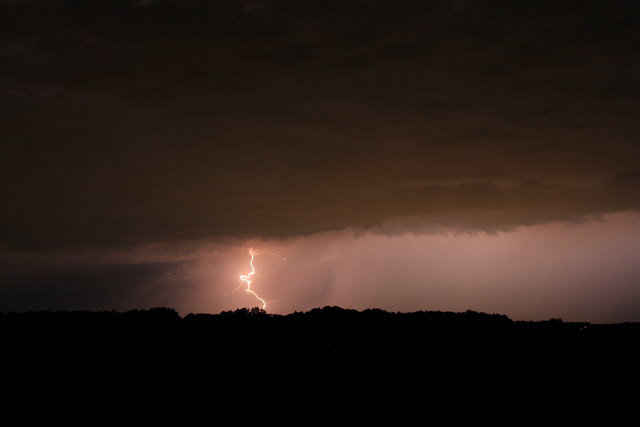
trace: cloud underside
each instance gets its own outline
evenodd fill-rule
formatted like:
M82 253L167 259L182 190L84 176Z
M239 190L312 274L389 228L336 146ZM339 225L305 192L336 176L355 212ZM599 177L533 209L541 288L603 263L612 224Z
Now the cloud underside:
M353 227L388 233L425 232L441 229L493 231L552 221L578 221L604 213L640 208L639 79L638 29L633 19L640 7L623 1L600 4L543 1L525 5L506 1L359 2L214 1L135 1L80 6L71 2L1 1L2 14L14 24L2 26L0 57L0 129L4 150L0 160L0 243L15 248L53 247L63 245L125 245L180 239L293 236Z
M5 237L15 231L15 241L31 246L46 244L76 245L101 244L113 245L150 243L156 241L209 238L217 239L262 237L277 238L350 228L387 234L440 232L444 230L461 232L510 230L518 226L557 221L577 222L596 218L603 213L637 209L640 198L637 182L630 187L610 184L594 189L548 186L533 181L519 185L502 187L489 183L437 186L433 185L388 189L336 191L329 194L306 194L300 197L297 192L263 193L242 189L242 197L199 199L185 199L183 194L171 194L168 201L147 201L143 195L139 201L117 201L118 209L113 208L114 199L99 200L92 206L74 206L73 202L51 201L44 217L16 219L14 224L23 225L6 231ZM199 188L195 195L206 195L205 189ZM174 198L182 200L178 205L170 206ZM46 209L44 204L33 209Z

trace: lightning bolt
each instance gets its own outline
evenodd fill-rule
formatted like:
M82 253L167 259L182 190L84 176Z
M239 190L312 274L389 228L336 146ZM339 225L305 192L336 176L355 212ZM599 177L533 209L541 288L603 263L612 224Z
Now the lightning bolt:
M251 272L245 275L240 275L240 280L244 283L246 283L246 292L252 294L262 305L262 309L266 309L266 304L265 300L260 297L256 292L251 289L252 279L251 279L255 274L255 269L253 264L254 258L253 248L250 248L249 253L251 256L250 264L251 268Z

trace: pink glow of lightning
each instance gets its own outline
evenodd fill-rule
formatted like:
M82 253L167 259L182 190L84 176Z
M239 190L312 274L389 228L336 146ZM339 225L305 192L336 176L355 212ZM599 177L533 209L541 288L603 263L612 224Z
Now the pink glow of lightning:
M240 275L240 280L245 283L247 286L245 291L253 295L262 305L262 309L266 309L266 304L265 300L260 297L256 292L251 289L251 284L252 282L251 277L255 275L255 269L253 263L254 259L253 248L250 248L249 253L251 256L250 264L251 268L251 272L246 275Z

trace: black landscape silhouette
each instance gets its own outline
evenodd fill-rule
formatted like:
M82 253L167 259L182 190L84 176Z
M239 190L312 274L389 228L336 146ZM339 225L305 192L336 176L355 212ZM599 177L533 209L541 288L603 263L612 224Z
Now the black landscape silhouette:
M499 314L436 312L393 313L375 309L360 311L326 307L285 315L271 315L257 308L211 314L192 314L182 317L169 307L121 312L47 312L7 313L0 315L0 338L2 342L2 425L83 425L108 426L131 425L267 425L619 425L635 418L639 397L638 342L640 323L600 324L565 322L558 318L540 322L516 321Z

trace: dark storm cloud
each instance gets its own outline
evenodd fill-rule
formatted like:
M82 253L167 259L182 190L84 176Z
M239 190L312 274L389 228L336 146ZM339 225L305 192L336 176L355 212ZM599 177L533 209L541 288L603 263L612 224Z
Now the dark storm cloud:
M539 1L535 2L489 1L123 1L102 2L0 1L0 133L2 140L0 238L7 247L46 248L61 245L116 245L206 237L288 236L349 227L385 230L449 227L465 230L497 230L556 220L575 221L598 214L640 207L637 181L640 153L638 115L639 66L637 16L640 7L634 2Z

